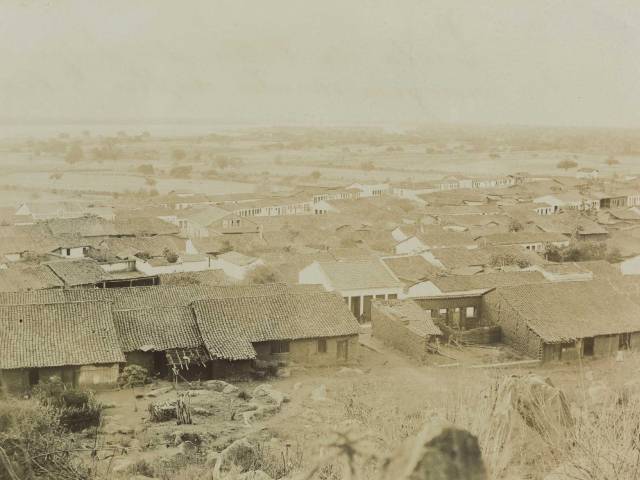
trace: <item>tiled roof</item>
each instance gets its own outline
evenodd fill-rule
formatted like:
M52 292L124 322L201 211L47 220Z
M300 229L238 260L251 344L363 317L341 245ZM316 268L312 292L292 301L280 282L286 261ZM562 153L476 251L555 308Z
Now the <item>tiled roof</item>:
M542 273L526 271L527 272L505 272L491 273L472 275L452 275L436 277L431 280L442 292L455 292L484 289L488 289L500 286L507 286L533 284L547 282Z
M334 262L321 262L320 267L326 275L334 289L338 291L360 289L389 288L401 287L401 282L395 278L391 272L378 260L370 261Z
M420 335L426 336L429 335L442 335L441 330L434 324L430 315L412 300L374 300L373 305L388 316L398 321L409 320L407 328Z
M570 341L580 338L640 331L640 305L633 302L626 296L605 282L597 281L545 283L499 288L489 294L503 300L525 320L530 328L546 342L555 343Z
M181 211L177 214L181 219L185 219L200 226L207 227L219 220L231 215L231 212L222 208L215 206L207 206L203 208L193 209L190 209L186 211Z
M117 234L116 228L113 222L110 222L102 218L95 216L87 216L85 217L62 219L53 219L46 222L46 224L53 236L62 235L67 235L71 234L83 236L112 236Z
M439 248L443 247L466 246L475 246L476 244L472 235L467 232L453 232L438 228L434 228L424 233L417 233L416 236L425 246Z
M77 260L64 260L46 263L47 266L64 282L66 286L71 287L82 285L87 285L99 283L109 279L110 275L105 271L94 261L90 259L79 259Z
M251 296L256 297L288 293L313 292L319 291L319 287L310 285L289 285L281 283L273 284L237 285L218 286L208 285L159 286L95 289L42 290L29 292L0 293L0 304L29 304L88 301L111 301L115 310L135 309L146 307L177 306L187 306L192 302L199 299Z
M501 233L486 235L481 237L487 244L500 245L521 244L547 242L566 242L568 239L564 235L556 233L518 231L520 232Z
M314 293L294 295L276 295L258 298L244 297L202 300L193 303L194 312L206 347L214 357L231 360L248 359L255 358L256 354L252 344L257 342L358 335L359 325L340 296L329 293Z
M128 237L110 238L103 240L100 244L100 249L120 258L127 258L141 252L145 252L152 256L159 256L163 255L164 250L167 249L180 254L186 250L186 240L177 237L172 235L158 235L150 237Z
M64 287L64 283L47 267L43 265L36 266L16 267L5 269L0 269L0 292L15 292L44 289L54 289Z
M0 306L0 369L32 368L71 365L81 365L125 362L124 356L120 348L112 318L110 306L103 302L85 302L79 303Z
M258 259L233 251L231 251L218 255L219 260L220 259L238 266L246 266L251 264L257 261Z
M441 268L436 267L427 261L420 255L411 255L407 256L385 257L381 259L385 264L400 280L412 283L415 283L421 280L435 276L442 272Z
M114 310L113 315L114 323L123 352L130 352L138 350L146 350L162 351L174 348L183 348L198 347L203 343L191 308L186 306L177 306L175 307L157 307L123 310Z
M179 227L170 223L164 221L158 218L150 217L130 217L126 218L118 217L115 221L115 227L118 235L141 236L163 235L178 234L179 232Z

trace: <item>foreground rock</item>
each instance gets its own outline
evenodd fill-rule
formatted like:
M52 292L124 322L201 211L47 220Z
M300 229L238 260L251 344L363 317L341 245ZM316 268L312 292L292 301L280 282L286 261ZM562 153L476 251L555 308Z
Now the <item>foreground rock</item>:
M487 476L477 438L465 430L460 429L439 418L435 417L425 425L417 436L409 439L390 457L382 474L382 480L486 480Z

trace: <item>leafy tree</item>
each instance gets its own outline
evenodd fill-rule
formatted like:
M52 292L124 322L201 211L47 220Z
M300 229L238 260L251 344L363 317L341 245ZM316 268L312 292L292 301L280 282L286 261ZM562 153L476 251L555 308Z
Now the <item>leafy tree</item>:
M168 248L164 248L163 254L166 260L170 263L175 263L177 262L179 258L177 254Z
M149 186L155 186L157 182L156 181L156 180L150 177L146 177L145 180L145 184Z
M177 148L172 151L172 156L175 160L179 161L184 159L186 157L186 153L183 149Z
M262 265L257 267L249 272L246 279L247 283L252 284L264 284L275 283L280 280L280 275L274 270L266 265Z
M149 164L142 164L144 165L140 165L137 169L138 172L145 175L153 175L155 172L153 165Z
M177 166L170 169L169 175L175 178L187 178L191 175L193 168L191 165L186 165L184 166Z
M556 168L562 169L566 171L569 169L576 168L578 165L577 161L566 159L565 160L561 160L556 166L558 167Z
M509 223L509 232L518 232L522 230L524 228L521 222L516 219L512 219Z
M84 153L82 148L80 144L74 142L69 148L67 152L65 157L65 161L70 164L78 163L84 159Z
M321 171L320 173L317 169L310 174L310 176L314 181L318 181L319 180L321 176Z

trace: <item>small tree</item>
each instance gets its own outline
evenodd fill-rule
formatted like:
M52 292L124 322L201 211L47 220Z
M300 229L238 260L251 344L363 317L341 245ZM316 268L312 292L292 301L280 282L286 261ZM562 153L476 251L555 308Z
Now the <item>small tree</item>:
M164 248L163 254L166 260L170 263L175 263L177 262L179 258L177 254L168 248Z
M65 156L65 161L70 164L78 163L84 159L84 153L82 148L80 144L74 142L70 147Z
M508 229L509 227L509 232L518 232L522 230L523 230L523 226L521 222L516 219L512 219L509 224Z
M573 160L565 159L566 160L562 160L557 164L557 168L562 169L566 171L569 169L576 168L579 164Z
M140 165L137 169L138 172L143 174L146 175L153 175L155 172L154 167L150 164L142 164L144 165Z
M172 151L172 156L175 160L179 161L184 159L186 157L186 153L183 149L177 148Z
M264 284L275 283L279 281L279 274L268 266L259 266L254 269L250 271L247 277L247 283L254 284Z
M310 176L314 181L318 181L319 180L321 176L321 171L320 173L317 169L310 174Z

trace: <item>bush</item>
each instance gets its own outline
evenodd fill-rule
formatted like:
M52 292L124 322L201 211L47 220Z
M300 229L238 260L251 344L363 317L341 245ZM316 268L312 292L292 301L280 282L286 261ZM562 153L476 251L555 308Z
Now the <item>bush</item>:
M40 383L33 389L32 394L34 398L40 402L44 407L49 408L57 412L60 425L71 431L80 431L91 426L98 426L102 410L102 405L95 400L92 392L75 388L69 385L64 384L59 377L52 377L49 381Z
M121 388L132 388L138 386L143 386L151 381L147 369L137 365L129 365L124 368L118 380L118 383Z
M178 166L171 168L171 169L169 173L170 176L176 178L187 178L191 175L193 168L192 166L188 165L184 166Z
M58 412L54 409L33 401L0 402L0 446L7 455L9 466L19 479L42 478L50 479L65 478L78 480L90 478L86 471L73 453L75 446L71 437L60 423ZM0 466L0 476L4 474L6 467Z

